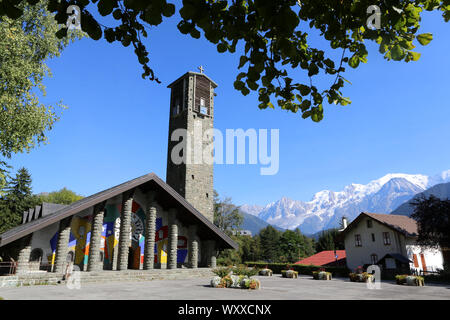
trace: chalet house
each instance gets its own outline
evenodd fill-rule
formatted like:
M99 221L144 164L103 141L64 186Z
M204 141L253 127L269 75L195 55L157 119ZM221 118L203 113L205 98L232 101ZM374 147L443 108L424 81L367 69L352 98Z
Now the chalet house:
M435 249L421 246L416 243L418 234L418 229L416 221L406 216L387 214L379 214L363 212L347 226L347 222L345 218L343 220L344 229L341 230L341 236L344 240L346 255L347 265L352 271L359 266L376 264L380 266L383 271L410 272L416 273L435 272L443 268L443 256L442 252L439 248Z

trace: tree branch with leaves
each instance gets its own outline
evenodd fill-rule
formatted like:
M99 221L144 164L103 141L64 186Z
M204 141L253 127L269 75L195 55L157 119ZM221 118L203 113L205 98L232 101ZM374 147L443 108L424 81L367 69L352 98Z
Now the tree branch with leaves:
M421 54L415 50L415 42L425 46L433 39L430 33L418 34L423 11L440 11L446 23L450 20L450 0L256 0L184 0L178 6L181 19L178 24L179 31L196 39L203 37L217 47L218 52L235 53L239 43L243 44L244 51L240 53L238 69L243 69L237 76L233 86L245 96L254 91L258 93L259 109L274 108L275 103L282 109L301 114L303 118L309 118L317 122L323 119L324 103L346 105L352 102L342 92L346 80L343 76L347 65L356 69L361 62L366 63L368 55L366 40L378 43L380 53L388 60L409 62L418 60ZM159 82L150 64L149 53L142 40L148 36L147 26L157 26L176 13L176 5L162 0L49 0L48 10L57 14L55 18L59 24L65 24L68 18L67 9L69 5L78 5L81 11L81 28L94 40L105 39L109 42L119 42L126 47L131 44L143 69L142 77ZM321 37L327 41L331 49L343 51L340 58L334 60L324 51L314 47L308 36L314 30L319 31ZM3 0L0 9L0 14L17 20L21 15L20 0ZM380 8L380 29L372 29L367 26L368 14L366 9L375 4ZM103 26L91 15L95 10L102 16L111 16L118 22L118 26ZM331 77L330 87L320 88L314 85L313 79L319 75ZM294 80L291 74L298 69L302 69L304 77ZM66 27L57 32L60 38L68 36ZM37 0L28 0L28 4L36 4Z

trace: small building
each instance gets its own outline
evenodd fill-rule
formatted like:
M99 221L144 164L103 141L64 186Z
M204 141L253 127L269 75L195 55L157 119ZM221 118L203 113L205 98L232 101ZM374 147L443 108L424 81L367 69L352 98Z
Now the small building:
M250 236L250 237L252 236L252 232L249 230L232 230L232 234L235 235L246 236Z
M442 252L440 248L428 248L417 244L418 230L417 222L411 218L402 215L382 214L370 213L362 212L359 216L352 221L348 226L345 217L343 220L344 229L341 230L341 236L344 240L347 259L347 267L353 270L360 266L378 264L384 271L395 270L403 272L423 273L424 272L435 272L443 268L444 262Z
M296 262L295 264L307 265L326 266L346 266L346 250L326 250L315 254L314 255Z

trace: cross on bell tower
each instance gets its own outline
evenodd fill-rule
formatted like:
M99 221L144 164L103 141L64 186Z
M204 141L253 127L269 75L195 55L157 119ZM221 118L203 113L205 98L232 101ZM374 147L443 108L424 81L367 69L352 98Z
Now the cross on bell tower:
M200 150L206 150L213 140L212 134L214 113L214 89L218 86L215 82L203 73L203 66L198 66L199 72L188 72L173 82L167 87L171 89L167 164L166 182L190 203L196 209L212 222L214 217L213 200L213 163L207 163L204 158L200 162L196 162L196 146L200 146ZM190 139L181 138L177 132L172 136L177 129L185 129ZM173 160L172 155L174 151L176 159L184 156L185 160L180 163ZM190 145L190 156L186 150L188 141ZM183 146L181 152L179 146Z

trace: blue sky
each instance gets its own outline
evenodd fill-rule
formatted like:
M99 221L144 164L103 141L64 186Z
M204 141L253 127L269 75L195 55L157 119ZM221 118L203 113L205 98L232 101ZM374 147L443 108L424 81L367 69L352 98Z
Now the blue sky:
M199 65L205 66L205 73L217 83L215 103L215 127L221 130L239 128L280 129L280 165L278 174L271 176L260 176L260 165L214 165L214 186L221 196L230 196L236 204L266 204L284 197L308 201L314 193L324 189L339 190L351 183L365 183L392 172L434 174L450 168L450 110L449 106L450 78L450 24L444 22L440 15L425 13L420 32L433 32L434 40L427 47L417 46L423 57L417 62L389 62L384 60L373 44L369 45L369 62L355 70L348 68L345 77L353 83L344 87L344 95L351 98L352 104L345 106L325 105L325 118L318 123L302 119L301 115L279 110L259 110L256 94L244 96L233 88L240 54L219 54L214 46L205 40L197 40L176 30L177 17L169 19L149 32L149 37L145 42L150 52L150 63L162 84L141 79L141 69L131 47L125 48L120 45L86 39L71 44L59 57L48 62L54 77L46 79L47 95L43 100L50 104L61 100L70 107L62 112L61 119L48 134L49 143L24 154L15 155L10 163L17 169L23 165L32 173L34 193L53 191L65 187L86 196L147 173L154 172L165 180L170 90L166 86L187 71L196 71ZM323 90L334 80L325 78L317 83ZM301 72L294 72L295 79L305 80L305 75Z

